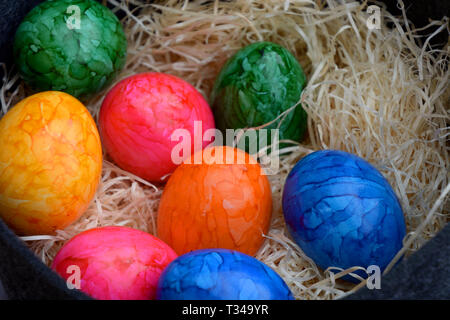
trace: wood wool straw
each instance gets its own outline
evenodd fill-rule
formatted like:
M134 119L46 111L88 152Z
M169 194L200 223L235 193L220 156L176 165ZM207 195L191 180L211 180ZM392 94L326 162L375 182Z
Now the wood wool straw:
M286 231L281 210L281 195L286 176L295 163L308 153L322 149L340 149L356 154L374 164L389 181L399 198L403 208L408 231L401 254L409 255L417 250L449 221L448 195L449 173L449 72L448 65L450 54L449 43L441 50L431 47L428 42L439 32L448 32L448 19L433 21L423 30L438 29L417 43L417 29L408 21L403 7L403 17L394 17L381 6L382 29L367 29L367 4L354 1L272 0L240 0L227 2L181 1L157 1L151 4L136 0L125 1L107 0L118 9L126 13L122 21L129 43L126 66L117 81L135 73L147 71L165 72L181 77L196 87L205 97L209 96L214 80L225 61L240 48L252 42L264 40L276 42L290 50L298 59L307 75L308 83L300 100L308 115L308 134L305 141L293 144L280 152L282 156L277 174L269 176L273 194L273 220L267 239L256 257L278 272L290 287L297 299L337 299L352 293L359 287L338 279L361 267L353 268L334 274L328 270L322 271L294 243ZM105 154L101 183L94 200L87 211L77 222L53 235L43 235L22 238L43 262L49 265L57 252L66 241L81 231L100 226L113 225L129 226L155 234L158 204L163 188L155 186L115 166ZM0 92L2 115L17 102L31 93L22 83L13 69L8 72ZM112 85L85 102L96 120L103 97ZM385 27L389 21L393 29Z

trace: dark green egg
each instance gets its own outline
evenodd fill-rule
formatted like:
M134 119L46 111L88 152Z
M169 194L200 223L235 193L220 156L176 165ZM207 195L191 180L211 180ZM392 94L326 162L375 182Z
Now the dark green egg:
M50 0L42 3L29 12L20 25L16 33L14 41L14 55L16 64L22 77L27 84L38 91L53 90L63 91L78 97L84 95L94 93L99 91L112 81L125 64L127 45L125 34L119 20L108 8L93 0Z
M306 84L306 77L300 65L296 59L288 50L281 46L270 42L257 42L243 48L227 61L216 80L211 97L211 104L214 114L217 128L225 133L225 129L254 128L271 122L299 101L302 91ZM290 111L263 129L279 129L279 139L288 139L296 141L300 141L304 134L307 124L307 115L299 103L296 108ZM267 143L270 144L271 139L270 133L267 137ZM264 146L260 141L258 149Z

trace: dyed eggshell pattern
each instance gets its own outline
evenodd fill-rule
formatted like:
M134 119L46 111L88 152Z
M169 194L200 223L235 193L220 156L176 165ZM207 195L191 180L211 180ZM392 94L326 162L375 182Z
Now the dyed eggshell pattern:
M300 160L288 175L283 194L283 210L288 229L297 243L308 256L324 269L332 266L346 269L353 266L360 266L366 268L370 265L378 265L382 272L402 246L402 240L406 232L405 222L400 204L394 192L388 182L374 167L364 160L354 155L341 151L326 150L314 152ZM361 276L367 277L367 273L360 273Z
M159 278L162 271L176 256L175 252L167 245L157 238L145 232L131 228L113 226L115 227L104 227L87 230L75 236L64 245L53 260L52 268L66 280L75 273L70 266L78 266L80 271L80 280L81 290L94 298L104 300L135 300L154 299Z
M177 258L166 268L160 278L157 293L157 299L166 300L292 300L293 296L289 288L278 274L266 265L251 256L235 251L223 249L205 249L191 252Z
M272 201L270 185L266 176L261 173L261 168L257 162L245 152L235 148L220 146L206 148L193 156L187 161L177 168L170 178L163 192L158 211L157 230L158 237L170 245L179 255L196 249L213 248L224 248L237 250L251 255L255 254L264 241L263 234L267 234L270 224L272 208ZM199 155L203 156L199 164L195 164L195 158ZM232 163L237 161L238 157L243 157L242 164Z
M75 96L85 95L97 92L110 83L125 64L127 45L125 34L119 20L108 8L93 0L55 0L51 1L45 1L32 9L19 26L14 39L14 55L16 64L22 77L28 85L39 90L57 90L66 92ZM79 24L75 23L79 17Z
M105 147L110 156L121 168L149 181L156 182L160 181L162 177L172 172L176 167L171 157L172 150L180 141L171 141L171 135L177 129L185 129L190 133L191 141L191 150L194 150L194 121L202 121L202 127L201 136L208 129L214 128L214 120L208 104L199 92L192 86L183 80L171 75L160 73L142 73L130 77L123 80L113 87L107 95L102 105L99 118L100 133ZM205 147L209 142L205 141L201 147ZM190 153L183 156L188 157Z
M217 128L224 132L228 128L238 129L258 127L272 122L263 129L279 129L279 140L287 139L298 141L303 137L307 124L307 115L300 105L275 121L281 114L298 103L303 89L306 85L306 77L300 65L294 56L286 48L271 42L255 42L241 49L225 63L216 80L211 95L211 104L215 117ZM258 149L264 148L264 144L260 139ZM270 135L267 144L271 143Z
M81 102L66 93L52 91L35 94L21 101L6 113L0 122L0 214L6 223L19 234L25 235L46 234L52 233L57 229L63 229L78 218L86 210L96 191L100 179L102 164L102 151L98 132L94 120Z

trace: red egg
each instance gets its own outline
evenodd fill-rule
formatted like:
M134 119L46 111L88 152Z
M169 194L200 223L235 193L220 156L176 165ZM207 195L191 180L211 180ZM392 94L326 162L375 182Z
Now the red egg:
M63 246L54 259L51 267L66 280L69 286L76 287L94 298L104 300L137 300L154 299L159 278L164 268L178 256L167 244L157 238L145 232L127 227L102 227L88 230L76 235Z
M214 128L214 121L211 109L205 99L192 85L177 77L167 74L150 72L138 74L122 80L110 90L102 104L99 117L99 128L103 144L107 152L118 166L148 181L157 182L162 178L173 171L179 163L174 163L171 156L173 148L181 141L170 138L176 129L186 129L191 138L191 154L181 154L183 158L191 155L194 151L206 147L210 142L200 140L200 144L194 146L194 122L199 121L202 130L197 129L202 136L206 130Z

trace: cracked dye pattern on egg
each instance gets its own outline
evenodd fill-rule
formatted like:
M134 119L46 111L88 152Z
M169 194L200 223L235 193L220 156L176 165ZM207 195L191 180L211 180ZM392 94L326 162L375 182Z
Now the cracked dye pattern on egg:
M106 7L93 0L56 0L52 1L46 1L34 8L24 19L17 30L14 41L14 57L20 73L25 82L36 90L54 90L63 91L78 97L82 95L98 92L114 79L115 75L121 70L125 63L127 46L126 38L122 27L117 17ZM75 10L79 10L79 25L76 24L77 14Z
M163 192L158 211L157 228L158 237L167 243L179 254L183 254L193 250L209 248L223 248L237 250L251 255L255 254L264 241L263 235L268 233L272 209L272 196L269 182L266 176L262 174L261 167L250 155L239 149L221 146L207 148L195 154L176 169L170 178ZM238 159L242 160L240 165ZM198 162L194 160L200 158Z
M366 161L354 155L341 151L326 150L314 152L300 160L288 175L284 188L282 204L285 218L289 231L301 249L323 269L333 266L346 269L357 265L366 268L370 265L378 265L382 272L402 246L402 240L406 233L405 223L402 209L396 195L387 181L380 172ZM365 272L357 272L360 276L367 277ZM345 277L348 281L355 278Z
M204 249L191 252L177 258L165 269L160 278L157 291L157 299L166 300L294 300L293 296L289 288L279 275L265 264L252 257L240 252L224 249Z
M306 84L306 77L300 65L294 56L285 48L277 44L269 42L257 42L244 47L231 57L223 67L215 82L210 101L215 117L217 128L225 132L229 128L235 129L259 127L273 121L270 125L265 126L264 129L279 129L279 140L286 139L298 141L302 138L306 129L307 115L300 105L275 121L281 114L298 103L303 89ZM258 139L258 150L264 147L264 143ZM269 135L267 144L272 143ZM245 149L249 152L249 146Z
M118 166L144 179L154 182L160 182L163 177L172 172L177 166L172 159L172 150L181 142L171 137L175 130L185 130L188 136L183 136L183 143L190 138L190 151L205 147L209 142L205 141L198 147L194 144L195 134L201 140L206 130L214 128L214 121L211 109L205 99L192 85L177 77L162 73L149 72L135 75L122 80L109 91L101 107L99 118L99 124L100 132L105 149ZM201 131L194 133L194 121L201 122ZM181 158L186 158L192 154L185 154L183 149L180 154Z
M0 215L9 226L21 235L51 234L56 230L64 228L79 218L86 209L94 196L100 179L102 164L102 152L99 134L93 118L83 104L73 97L63 92L50 91L36 94L24 99L10 109L0 121Z
M91 229L78 234L67 242L56 255L52 264L52 269L72 284L75 284L75 274L73 270L79 267L80 284L81 290L94 298L102 300L141 300L154 299L159 278L164 268L177 257L176 253L166 244L159 239L145 232L127 227L112 226Z

